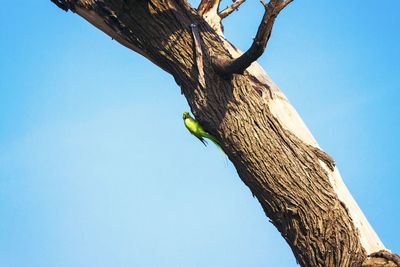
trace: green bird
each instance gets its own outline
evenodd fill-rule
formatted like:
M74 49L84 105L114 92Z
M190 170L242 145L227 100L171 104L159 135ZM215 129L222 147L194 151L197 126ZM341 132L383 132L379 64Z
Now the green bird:
M199 123L193 118L192 118L188 112L183 112L183 116L182 117L184 121L184 123L189 132L195 136L206 146L207 146L207 141L203 138L206 138L210 140L218 147L223 151L221 145L217 139L213 136L205 131Z

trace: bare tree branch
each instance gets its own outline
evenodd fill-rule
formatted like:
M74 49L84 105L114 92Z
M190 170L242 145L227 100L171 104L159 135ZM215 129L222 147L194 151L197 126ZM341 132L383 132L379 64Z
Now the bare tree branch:
M283 9L290 3L294 0L270 0L267 4L262 0L261 1L265 8L265 11L262 20L260 24L255 38L250 48L239 57L235 59L230 59L218 57L213 59L214 66L217 72L223 75L228 76L232 74L241 74L255 61L262 55L264 51L271 34L274 22L277 16L280 12Z
M197 9L199 15L202 16L210 11L214 9L216 14L218 13L218 8L221 0L202 0Z
M219 16L222 18L224 18L231 14L233 11L237 10L238 7L246 1L247 0L236 0L232 5L226 8L219 13Z

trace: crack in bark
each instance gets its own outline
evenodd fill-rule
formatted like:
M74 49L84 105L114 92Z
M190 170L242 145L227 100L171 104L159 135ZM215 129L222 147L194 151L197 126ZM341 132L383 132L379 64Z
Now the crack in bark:
M203 55L202 51L201 38L196 24L191 24L190 26L192 31L194 43L195 47L194 46L195 51L195 55L196 59L195 59L198 72L198 79L200 86L205 87L204 69L203 64Z

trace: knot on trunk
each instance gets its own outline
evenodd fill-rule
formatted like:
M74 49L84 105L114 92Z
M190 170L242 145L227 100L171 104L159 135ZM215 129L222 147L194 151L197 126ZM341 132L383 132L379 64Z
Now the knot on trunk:
M400 256L398 255L385 250L381 250L381 251L376 252L369 255L367 259L363 262L361 266L364 267L400 267Z

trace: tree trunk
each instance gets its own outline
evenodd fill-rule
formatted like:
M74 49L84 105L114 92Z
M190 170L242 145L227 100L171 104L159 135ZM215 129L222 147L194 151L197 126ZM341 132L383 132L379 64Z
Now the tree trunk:
M332 159L322 151L294 109L282 93L257 63L253 63L243 74L222 75L213 63L222 58L235 59L242 53L223 38L219 20L214 21L192 8L183 0L52 0L61 8L75 12L125 46L141 54L172 75L184 94L196 118L206 130L220 140L224 150L236 168L240 177L260 203L266 214L288 243L301 266L342 266L386 266L400 266L399 260L395 254L384 252L385 248L346 188ZM372 252L382 251L367 258Z

